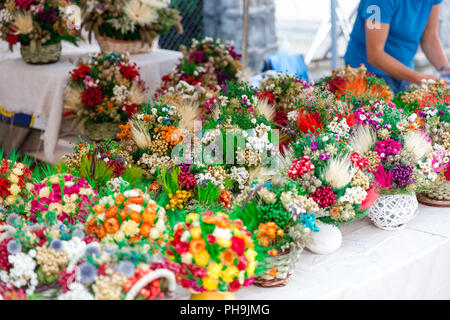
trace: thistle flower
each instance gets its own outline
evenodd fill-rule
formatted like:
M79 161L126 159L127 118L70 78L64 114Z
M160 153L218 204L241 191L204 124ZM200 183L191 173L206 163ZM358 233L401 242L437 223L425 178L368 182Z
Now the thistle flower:
M84 238L84 233L81 229L77 229L72 233L72 237L74 237L82 239Z
M404 138L404 146L406 150L413 154L416 162L425 157L428 153L432 152L432 146L428 138L425 134L418 131L411 131L406 134Z
M61 240L57 239L53 239L50 243L50 248L57 252L61 251L63 248L63 242Z
M331 158L328 163L325 169L323 174L326 181L334 188L340 189L344 187L351 182L354 172L351 161L348 156L342 156L337 158Z
M81 264L79 268L77 270L77 276L79 277L80 281L81 282L86 284L93 283L97 274L97 270L93 264L86 262L82 264Z
M17 219L19 219L19 215L15 213L11 213L13 214L9 214L6 220L6 224L9 225L13 226Z
M371 147L377 140L376 134L373 129L369 126L359 126L355 133L349 138L349 143L353 150L357 152L362 155L369 151Z
M116 268L116 271L122 275L127 278L130 278L134 276L135 272L135 267L132 262L126 261L120 261Z
M10 254L14 255L20 253L22 250L22 245L16 240L10 240L7 245L7 250Z

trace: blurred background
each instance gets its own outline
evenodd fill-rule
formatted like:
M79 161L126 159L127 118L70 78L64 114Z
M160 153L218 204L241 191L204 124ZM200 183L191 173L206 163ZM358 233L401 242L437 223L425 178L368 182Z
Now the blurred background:
M254 73L260 73L264 67L264 62L270 54L279 53L298 54L302 56L309 70L312 81L316 80L331 70L331 45L330 0L249 0L248 18L248 62ZM190 45L190 39L205 36L221 37L226 40L233 40L238 50L242 50L243 11L244 13L243 0L171 0L171 6L181 11L185 33L180 37L174 30L160 39L160 47L177 50L180 44ZM345 52L349 35L352 29L356 10L360 0L336 0L337 32L338 36L337 47L337 52L340 58ZM441 39L448 54L450 54L450 0L444 0L442 4L440 29ZM425 59L423 53L419 51L416 57L416 66L418 70L427 71L431 73L435 72ZM340 64L344 63L339 59Z

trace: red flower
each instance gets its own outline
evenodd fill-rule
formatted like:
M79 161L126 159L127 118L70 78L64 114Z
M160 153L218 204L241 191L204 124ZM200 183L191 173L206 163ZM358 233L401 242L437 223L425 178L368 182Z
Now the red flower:
M215 236L214 236L211 234L207 234L207 240L209 244L213 244L216 240Z
M103 97L101 88L97 86L92 86L94 87L89 87L89 88L82 92L82 100L83 104L87 107L94 107L99 104L103 103Z
M237 266L239 270L245 270L248 264L247 259L246 260L245 256L239 256L238 258L238 262Z
M11 238L6 238L8 239L4 239L0 244L0 270L2 270L9 271L9 270L12 266L9 261L8 256L9 258L9 253L7 249L7 245Z
M238 280L235 280L231 282L230 285L230 291L233 292L239 290L241 286Z
M10 195L10 191L8 190L10 186L10 182L7 179L3 178L0 177L0 197L5 198Z
M103 264L99 266L97 270L98 274L101 275L106 275L106 265Z
M75 81L76 81L81 78L82 79L83 79L89 74L90 70L90 68L84 64L83 64L78 67L78 68L71 71L70 74L72 76L72 80Z
M444 175L445 175L446 180L449 181L450 181L450 163L448 163L447 168Z
M166 83L169 81L170 81L170 76L169 75L165 75L162 77L162 81Z
M258 94L258 98L262 100L266 99L269 104L274 104L275 100L275 95L271 92L267 90L263 91L260 91Z
M123 107L125 107L125 111L127 115L128 118L131 118L140 108L141 107L137 104L128 104Z
M135 79L134 78L140 75L139 71L137 70L135 62L133 65L124 65L120 62L119 61L120 67L120 71L125 79L127 79L131 81Z
M18 42L19 38L19 34L17 33L15 28L11 27L9 30L9 32L5 39L10 45L14 45Z
M245 249L245 244L244 240L235 236L233 236L231 240L232 241L231 248L239 255L243 254L243 253Z

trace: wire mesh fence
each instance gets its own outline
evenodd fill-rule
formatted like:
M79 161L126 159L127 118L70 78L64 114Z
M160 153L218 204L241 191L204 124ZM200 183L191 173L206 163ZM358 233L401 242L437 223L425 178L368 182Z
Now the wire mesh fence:
M182 23L184 29L184 33L180 35L174 28L162 36L159 41L159 45L161 48L173 50L178 50L180 45L183 44L189 47L193 38L200 38L204 37L203 12L203 0L171 0L170 7L177 9L183 18Z

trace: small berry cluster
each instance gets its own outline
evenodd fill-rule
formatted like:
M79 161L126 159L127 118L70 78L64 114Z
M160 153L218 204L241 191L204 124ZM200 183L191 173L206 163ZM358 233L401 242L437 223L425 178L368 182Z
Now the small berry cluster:
M305 155L301 158L296 158L292 160L292 165L290 169L288 171L288 176L293 179L301 176L306 173L314 170L315 168L314 164L310 161L310 157L306 155Z

